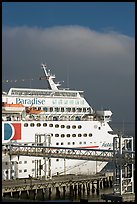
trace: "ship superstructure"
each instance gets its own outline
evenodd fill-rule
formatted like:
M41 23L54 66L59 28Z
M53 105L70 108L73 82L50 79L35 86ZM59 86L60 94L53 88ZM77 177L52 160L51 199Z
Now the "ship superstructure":
M48 89L13 88L10 89L8 93L3 92L2 99L2 142L6 144L11 142L13 143L29 145L36 145L36 144L49 146L66 147L91 148L108 149L112 149L113 145L113 137L115 136L110 134L111 128L108 123L111 119L112 112L108 110L95 111L88 103L84 97L84 92L80 91L57 88L62 84L54 82L55 76L50 73L45 64L42 64L42 68L44 72L45 76L40 78L46 79L49 85ZM65 173L71 173L76 174L83 173L92 174L101 171L107 162L103 162L72 160L53 158L40 158L34 157L26 158L22 156L12 158L12 165L10 164L8 159L3 155L3 179L16 178L26 178L30 176L35 177L41 177L44 175L55 175Z

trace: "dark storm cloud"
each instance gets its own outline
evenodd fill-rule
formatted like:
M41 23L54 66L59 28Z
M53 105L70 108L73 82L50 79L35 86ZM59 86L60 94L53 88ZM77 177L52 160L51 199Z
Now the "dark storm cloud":
M14 28L8 27L3 28L2 37L2 73L3 79L39 78L42 73L43 75L40 65L43 61L47 63L52 72L56 74L57 80L65 80L63 86L67 88L68 84L72 89L84 90L86 98L93 108L98 109L102 108L107 109L111 109L114 114L114 119L121 121L134 121L134 86L135 56L134 39L116 32L107 32L101 33L91 30L88 28L77 26L63 26L61 27L55 27L43 29L35 27L31 28L27 27L18 27ZM45 86L45 82L37 80L33 80L31 85L35 88L42 88ZM20 83L14 84L4 84L2 88L7 88L11 86L24 86ZM26 87L28 85L26 81Z

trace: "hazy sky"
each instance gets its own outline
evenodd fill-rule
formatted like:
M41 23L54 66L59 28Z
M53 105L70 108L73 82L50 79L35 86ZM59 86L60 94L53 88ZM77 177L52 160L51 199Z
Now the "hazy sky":
M39 78L43 74L40 64L46 62L52 73L56 75L56 81L64 81L61 87L70 87L71 89L82 90L85 92L85 97L94 110L109 109L113 112L112 121L117 121L134 122L135 110L135 21L135 2L125 2L121 3L117 2L110 3L104 2L103 3L97 2L80 2L76 3L70 2L69 3L63 2L52 3L46 2L41 3L37 2L27 3L28 2L18 3L8 2L2 4L2 69L3 89L6 90L11 87L18 87L47 88L46 81L40 81ZM22 82L21 79L34 79L33 81L29 81ZM16 82L10 82L6 83L5 80L19 80Z

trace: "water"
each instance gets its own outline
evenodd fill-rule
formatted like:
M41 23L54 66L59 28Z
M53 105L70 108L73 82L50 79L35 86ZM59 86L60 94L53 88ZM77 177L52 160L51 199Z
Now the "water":
M81 197L77 196L77 197L73 199L73 202L79 202L81 198L82 199L85 199L89 201L87 202L103 202L103 200L101 198L101 194L108 194L113 193L113 188L112 188L108 187L110 188L100 189L99 195L98 196L95 192L93 195L91 191L90 195L86 195L85 193L85 195L81 195Z

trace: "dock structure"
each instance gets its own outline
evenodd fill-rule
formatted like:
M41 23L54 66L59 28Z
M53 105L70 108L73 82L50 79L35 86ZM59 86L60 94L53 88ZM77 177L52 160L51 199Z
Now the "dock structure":
M65 198L66 195L73 199L74 196L81 195L86 192L86 195L90 195L90 193L99 195L101 189L109 187L113 188L112 187L113 174L112 173L100 174L102 173L94 175L70 175L58 176L51 178L53 179L45 180L46 179L39 180L35 180L31 178L30 179L22 180L9 180L3 181L2 190L3 198L13 198L24 199L39 200L50 200L50 199L55 197L56 199Z
M134 184L134 165L131 161L133 158L133 154L129 154L132 152L133 152L133 137L122 137L121 133L120 135L119 133L118 137L114 137L113 142L113 148L114 158L113 162L114 166L113 173L113 194L105 194L101 195L101 198L107 202L109 201L114 202L133 202L135 201ZM127 158L129 157L132 158L127 161L126 159L124 163L123 164L122 157Z
M107 202L108 200L122 202L123 200L128 201L127 198L134 199L134 175L135 153L133 150L133 137L123 137L122 135L118 135L118 137L114 137L113 144L113 150L90 149L74 148L61 147L41 146L35 145L37 146L27 145L28 146L21 145L9 144L5 146L3 144L3 152L5 155L9 155L11 161L11 157L15 155L22 156L32 156L54 158L77 159L81 160L102 161L114 161L113 178L113 194L103 195L100 197ZM96 188L96 193L99 194L99 189L101 188L103 180L106 178L102 175L98 176L96 175L90 177L90 180L86 175L86 179L82 178L78 178L75 176L71 179L64 179L60 181L55 180L51 178L53 180L35 181L31 179L30 180L31 183L17 184L12 186L12 182L6 187L6 181L3 183L4 185L2 192L3 196L8 194L12 197L15 193L18 197L22 196L22 192L25 191L27 196L30 195L30 191L33 191L33 199L36 199L37 192L41 190L41 196L43 197L45 193L45 189L48 189L48 196L50 197L52 190L56 191L56 195L60 196L60 192L62 191L64 196L67 188L69 188L69 193L73 195L81 192L81 188L85 190L91 189L91 183L92 185L92 192L94 193ZM104 181L104 186L107 185ZM112 180L111 183L112 186Z

